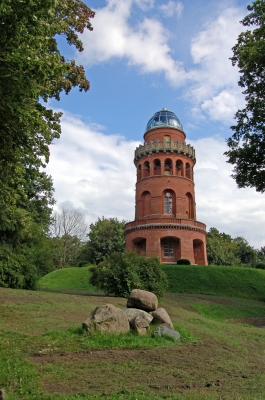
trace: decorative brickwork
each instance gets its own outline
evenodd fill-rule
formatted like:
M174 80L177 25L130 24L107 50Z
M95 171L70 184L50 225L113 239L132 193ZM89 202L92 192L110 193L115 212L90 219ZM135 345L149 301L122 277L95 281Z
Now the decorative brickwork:
M181 258L189 259L192 264L207 264L206 245L206 227L203 223L196 221L196 210L193 169L196 162L195 152L194 148L185 142L186 137L181 122L173 113L164 109L156 114L148 123L144 137L145 143L136 148L134 161L137 173L135 215L135 220L126 224L125 230L126 246L127 250L134 249L140 253L144 253L148 257L152 255L158 256L162 262L175 263Z

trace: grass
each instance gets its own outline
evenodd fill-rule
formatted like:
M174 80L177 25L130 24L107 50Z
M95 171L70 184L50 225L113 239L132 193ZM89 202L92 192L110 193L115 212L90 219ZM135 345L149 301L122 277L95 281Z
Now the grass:
M241 301L239 305L232 304L234 305L216 304L201 304L190 302L186 303L188 304L200 313L200 314L218 321L224 321L228 319L252 318L265 317L263 303L259 303L248 301Z
M216 266L201 266L189 265L185 266L177 265L163 265L162 267L167 275L169 283L168 291L174 293L198 293L219 296L225 296L261 300L265 300L265 293L264 289L265 285L265 271L251 268Z
M60 289L81 290L90 290L94 291L97 289L89 283L90 274L89 271L89 266L84 267L75 267L67 268L56 270L46 275L39 280L38 285L38 289Z
M162 265L162 268L165 272L168 278L169 284L168 292L175 293L196 293L219 296L223 296L243 298L258 300L265 300L265 270L254 269L252 268L216 266L178 265ZM41 290L46 289L66 291L83 290L91 294L96 292L96 288L89 284L89 267L74 268L67 268L54 271L43 277L39 280L38 287Z

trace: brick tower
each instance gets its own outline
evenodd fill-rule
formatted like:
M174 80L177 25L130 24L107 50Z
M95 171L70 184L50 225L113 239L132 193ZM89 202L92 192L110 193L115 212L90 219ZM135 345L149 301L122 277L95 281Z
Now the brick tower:
M173 112L163 109L153 116L148 122L144 136L144 144L136 148L134 161L137 171L135 220L126 224L125 230L126 246L127 250L135 249L138 253L144 253L148 257L152 255L158 256L161 262L175 263L181 258L189 259L192 264L207 264L206 245L206 226L196 220L196 210L193 168L196 162L194 148L185 142L186 137L181 122Z

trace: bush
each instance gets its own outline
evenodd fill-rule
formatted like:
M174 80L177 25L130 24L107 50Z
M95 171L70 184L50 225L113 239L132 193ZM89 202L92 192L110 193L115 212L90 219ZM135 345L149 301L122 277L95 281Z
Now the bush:
M262 269L265 270L265 263L261 263L263 262L259 263L256 265L257 270L258 269Z
M90 283L100 289L105 291L106 294L113 295L120 297L128 297L129 293L134 289L140 289L150 291L154 293L159 297L162 297L167 287L167 279L165 273L161 270L161 265L157 257L153 257L147 258L134 252L126 252L122 253L114 253L106 257L106 259L90 269L91 277L89 281Z
M178 265L191 265L190 261L187 259L179 259L177 262Z

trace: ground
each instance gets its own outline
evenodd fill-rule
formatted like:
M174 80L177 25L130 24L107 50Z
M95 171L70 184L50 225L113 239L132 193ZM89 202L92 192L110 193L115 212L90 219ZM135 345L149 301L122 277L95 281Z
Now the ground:
M167 399L171 398L198 399L265 399L265 330L245 324L251 322L265 325L265 304L261 302L201 295L167 294L161 306L167 309L176 327L187 330L191 338L185 342L171 343L167 346L150 349L100 349L84 348L82 338L76 343L68 342L63 346L51 332L64 331L71 328L80 326L94 306L109 303L123 308L127 300L118 298L107 298L103 296L81 296L39 292L13 291L9 289L0 289L0 329L7 347L12 345L7 335L17 342L16 334L23 334L19 340L25 342L24 357L38 372L40 386L44 392L54 394L73 394L102 395L106 398L119 394L134 399L142 395ZM263 310L264 314L257 319L232 318L235 323L207 318L197 311L195 305L213 307L242 307Z

